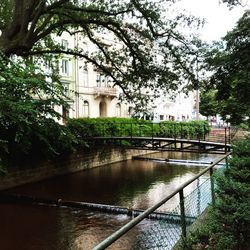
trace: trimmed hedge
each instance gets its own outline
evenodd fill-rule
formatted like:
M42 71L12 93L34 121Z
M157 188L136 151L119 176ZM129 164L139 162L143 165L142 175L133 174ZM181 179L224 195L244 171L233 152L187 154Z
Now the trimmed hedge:
M81 146L81 142L90 137L96 137L100 136L104 137L117 136L152 136L176 138L203 139L209 131L209 124L205 121L180 122L170 121L157 123L153 123L150 121L141 120L125 118L79 118L77 119L70 119L67 124L68 129L75 135Z

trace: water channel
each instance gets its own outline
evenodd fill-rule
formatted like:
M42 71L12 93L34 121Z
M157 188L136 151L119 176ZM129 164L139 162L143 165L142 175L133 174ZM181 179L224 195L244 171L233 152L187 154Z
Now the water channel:
M152 161L129 160L75 173L49 179L40 182L24 185L7 191L11 193L45 198L60 199L114 205L136 209L146 209L165 197L176 189L181 184L196 174L207 165L176 164L172 163ZM132 218L126 215L117 215L83 209L52 206L36 205L26 205L5 203L0 205L0 245L2 250L56 250L81 249L86 250L91 249L101 241L123 225ZM120 240L108 249L128 249L132 246L136 236L150 226L154 222L150 220L144 220ZM209 162L219 158L221 156L214 155L168 152L151 154L150 156L155 157L178 159L198 160ZM174 197L159 209L162 212L170 211L178 205L178 197ZM192 183L184 192L189 193L196 187L196 183ZM207 178L205 175L200 181Z

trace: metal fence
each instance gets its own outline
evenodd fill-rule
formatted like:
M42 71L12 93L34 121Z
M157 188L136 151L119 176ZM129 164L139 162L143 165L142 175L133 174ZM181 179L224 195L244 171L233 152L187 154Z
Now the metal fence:
M156 210L158 211L161 206L177 195L179 196L179 204L175 209L169 212L174 216L155 221L149 228L138 235L132 248L133 250L148 249L172 249L175 244L182 238L186 239L188 228L203 211L205 210L209 203L215 203L214 186L214 180L213 175L214 167L224 160L225 160L227 165L227 159L230 154L230 152L206 168L198 174L182 185L168 196L133 219L121 228L115 232L95 247L92 249L97 250L104 249L112 244L147 217ZM189 185L194 183L196 181L196 187L190 194L186 194L184 189ZM202 181L202 183L198 183Z
M188 231L188 228L195 220L206 208L208 204L212 202L211 189L211 185L210 178L207 178L202 184L198 184L197 188L184 198L185 222L185 230L183 227L183 221L177 219L174 223L171 219L164 219L159 221L155 223L147 230L137 236L137 240L132 248L133 250L156 249L162 249L166 250L168 249L172 249L177 242L178 242L182 235L183 230ZM181 205L179 205L170 212L174 215L176 214L181 215Z

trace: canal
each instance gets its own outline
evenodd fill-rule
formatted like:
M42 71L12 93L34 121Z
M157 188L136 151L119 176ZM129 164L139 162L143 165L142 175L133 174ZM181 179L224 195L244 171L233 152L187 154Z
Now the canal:
M172 192L181 184L195 175L203 168L207 166L198 164L194 165L180 163L176 164L172 163L153 161L128 160L63 176L52 178L39 182L25 185L5 191L12 194L19 194L49 199L58 199L87 202L120 206L135 209L146 209L153 205ZM91 249L101 241L130 220L131 217L124 215L116 215L93 211L86 209L80 209L54 206L2 203L0 207L0 245L2 250L27 250L31 249L38 250L54 250L81 249L86 250ZM149 220L144 220L120 240L108 249L130 249L139 233L145 231L155 221ZM197 160L209 162L219 158L221 156L214 155L168 152L162 152L148 155L149 157L178 159ZM174 197L161 207L159 211L164 212L170 211L178 205L178 197ZM184 192L189 193L196 188L197 183L192 183ZM205 176L200 179L201 182L208 177Z

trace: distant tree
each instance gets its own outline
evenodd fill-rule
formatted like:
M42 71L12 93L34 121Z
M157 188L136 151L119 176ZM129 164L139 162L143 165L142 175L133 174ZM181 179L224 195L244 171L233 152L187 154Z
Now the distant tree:
M222 43L213 50L211 55L207 61L210 66L210 70L216 71L211 78L211 85L217 89L216 99L219 101L220 111L219 111L224 120L227 120L234 124L238 124L244 121L249 123L250 111L250 100L249 96L250 90L250 27L250 11L246 11L244 15L239 20L236 27L223 38L223 43Z
M216 91L214 90L207 91L203 90L200 94L200 114L207 117L207 120L209 116L216 116L219 112L219 105L217 100L216 99Z

